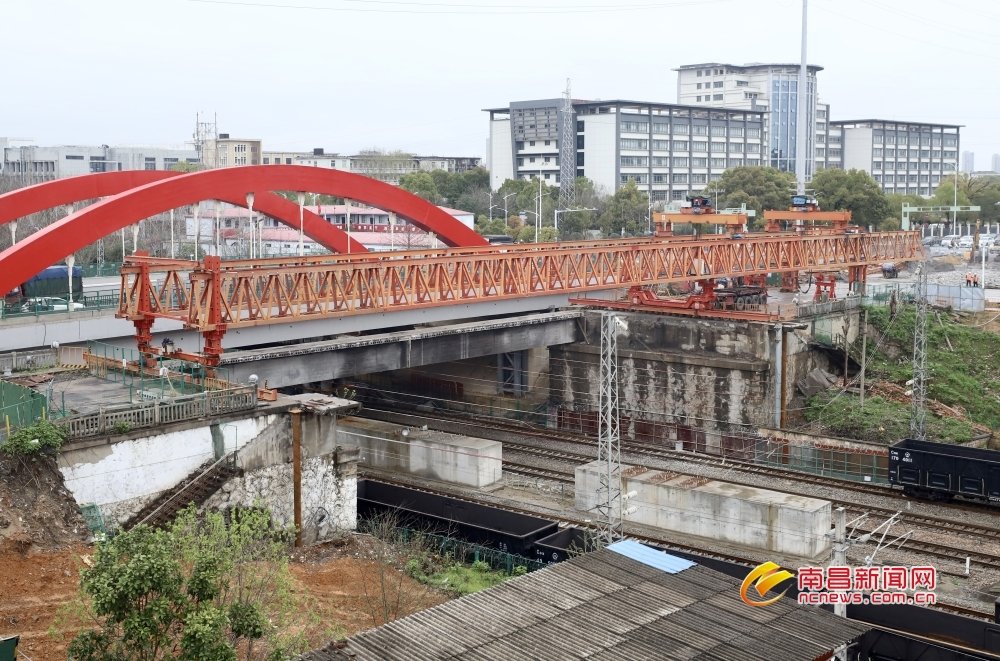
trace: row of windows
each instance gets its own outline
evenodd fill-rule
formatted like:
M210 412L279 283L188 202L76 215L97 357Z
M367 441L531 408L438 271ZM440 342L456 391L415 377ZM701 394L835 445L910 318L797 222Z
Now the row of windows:
M887 134L874 133L873 138L873 144L886 144L901 145L941 147L958 147L958 136L954 135L938 136L931 136L928 134L915 134L910 136L905 133L885 133Z
M696 89L702 89L704 84L704 89L717 88L723 88L724 84L724 81L713 81L715 82L697 83ZM739 81L745 84L749 84L745 81ZM736 84L740 87L739 83Z
M917 175L901 175L897 176L892 174L880 175L874 175L875 180L881 183L893 183L898 180L898 184L907 183L918 183ZM921 174L919 177L919 183L926 183L939 184L941 177L938 175L931 176L926 174Z
M690 126L686 124L674 124L673 129L673 135L686 135L690 133L694 135L709 135L717 137L727 137L727 125L698 125ZM631 121L621 121L621 130L625 133L649 134L649 122ZM743 137L745 133L748 138L760 138L761 128L749 128L745 130L743 126L728 126L728 137ZM658 122L653 122L653 134L669 135L670 124ZM547 146L549 141L545 141Z
M891 158L898 156L904 159L908 157L911 158L921 158L925 159L929 158L940 159L942 155L946 158L955 158L956 151L948 151L921 149L918 154L916 150L912 151L905 149L897 150L893 148L873 148L873 156L880 157L884 156Z
M751 143L714 141L710 143L706 141L678 141L652 140L652 151L688 151L689 147L692 152L719 152L744 153L759 153L762 145ZM629 138L621 138L620 145L621 150L635 150L648 151L651 142L645 139Z
M700 95L696 96L696 102L702 102L703 98L705 102L712 101L722 101L724 98L724 94L720 93L715 94L707 95Z
M713 158L709 159L703 158L695 158L673 157L671 165L675 168L688 168L699 169L710 168L714 170L723 170L728 167L753 166L759 166L761 163L760 159L752 158L745 159L739 158ZM649 167L646 157L633 157L623 156L620 163L621 167ZM658 167L669 167L665 162Z
M933 163L925 161L918 163L904 163L906 162L895 163L891 161L886 162L880 161L873 161L873 170L880 170L884 169L893 170L924 170L926 171L939 169L946 170L954 170L954 163Z

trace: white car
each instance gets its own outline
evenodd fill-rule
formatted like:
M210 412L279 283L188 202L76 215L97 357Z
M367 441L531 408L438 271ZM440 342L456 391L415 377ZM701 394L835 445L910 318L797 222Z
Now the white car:
M964 236L959 239L955 245L959 248L971 248L973 245L973 236Z
M944 247L950 248L955 246L957 242L960 238L960 235L953 234L942 237L940 244L943 248Z
M69 302L65 299L50 297L29 298L21 307L22 312L60 311L64 312L69 310ZM73 310L85 309L85 304L74 301L72 305Z

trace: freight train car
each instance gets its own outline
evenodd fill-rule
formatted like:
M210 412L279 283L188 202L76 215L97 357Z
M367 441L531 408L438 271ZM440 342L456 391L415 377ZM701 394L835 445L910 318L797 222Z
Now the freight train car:
M908 439L889 447L889 480L891 484L901 486L906 495L937 500L950 500L955 497L983 502L1000 503L1000 451Z

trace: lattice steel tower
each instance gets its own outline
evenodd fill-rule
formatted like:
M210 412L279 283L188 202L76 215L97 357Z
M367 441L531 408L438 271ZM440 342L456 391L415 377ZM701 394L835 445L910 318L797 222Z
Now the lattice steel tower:
M928 267L925 261L918 268L917 277L916 309L914 330L913 372L910 429L910 438L917 440L926 440L926 407L927 381L927 318L928 306L927 297Z
M601 319L601 348L599 404L600 414L598 449L598 464L601 471L597 496L597 509L604 524L601 540L608 544L623 538L623 515L618 378L617 331L626 323L612 312L603 312Z
M559 143L560 157L559 208L566 209L573 207L575 203L576 153L576 126L570 89L570 81L568 78L562 106L560 110L560 126Z

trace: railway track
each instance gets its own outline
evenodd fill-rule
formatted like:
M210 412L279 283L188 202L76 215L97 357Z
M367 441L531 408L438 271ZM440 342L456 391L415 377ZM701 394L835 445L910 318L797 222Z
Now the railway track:
M865 503L851 502L844 498L830 498L835 507L843 506L852 518L867 514L888 518L899 513L899 521L904 527L956 535L971 541L967 545L947 544L912 537L905 542L905 550L920 552L932 557L960 561L968 557L973 564L992 568L1000 566L1000 554L992 554L970 546L985 540L1000 542L1000 531L995 527L956 521L948 518L913 513L906 510L906 500L900 498L901 508L880 507ZM464 431L470 435L491 438L503 442L506 451L575 465L592 461L596 454L596 442L577 434L554 430L542 430L491 420L488 428L458 416L440 415L447 424L473 428ZM845 480L702 455L666 449L641 443L622 442L623 452L658 459L679 460L708 466L731 468L735 471L807 483L850 492L893 498L895 494L888 488L856 483ZM514 461L505 459L504 467L508 472L563 484L573 484L574 470L561 471L530 464L519 458ZM590 453L543 447L513 440L510 435L520 436L520 441L536 438L539 442L560 441L595 449ZM407 415L385 410L364 409L369 412L376 412L380 418L406 424ZM420 420L433 426L434 417L420 415ZM871 532L872 526L858 527L858 533Z
M378 475L377 480L433 494L463 500L529 516L541 516L559 523L598 533L598 528L589 520L550 511L540 511L493 501L471 498L467 492L460 493L402 480L397 480ZM677 551L745 566L748 570L759 563L755 560L740 556L724 553L711 549L679 543L659 537L627 529L628 537L668 552ZM993 611L980 610L953 604L939 603L928 607L934 609L981 620L993 621Z

